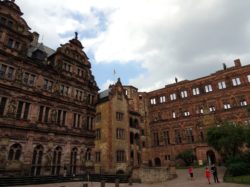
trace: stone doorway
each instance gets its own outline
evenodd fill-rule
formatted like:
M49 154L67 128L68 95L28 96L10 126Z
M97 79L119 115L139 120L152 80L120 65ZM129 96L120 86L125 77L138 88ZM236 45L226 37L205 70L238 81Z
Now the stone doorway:
M156 167L160 167L161 166L161 162L160 158L156 157L154 161L155 161L155 165Z
M208 150L207 153L207 160L208 164L212 164L216 163L216 157L214 151L210 150Z

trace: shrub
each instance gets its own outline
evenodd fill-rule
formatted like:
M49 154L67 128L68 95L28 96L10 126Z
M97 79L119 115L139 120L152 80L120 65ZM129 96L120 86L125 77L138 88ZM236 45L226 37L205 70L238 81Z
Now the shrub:
M249 173L249 166L246 162L242 162L242 161L240 162L234 162L230 163L230 165L228 167L228 171L231 176L239 176L244 175Z
M188 150L184 151L178 154L176 158L176 159L180 159L184 161L186 166L188 166L192 164L195 159L195 155L194 155L192 150Z

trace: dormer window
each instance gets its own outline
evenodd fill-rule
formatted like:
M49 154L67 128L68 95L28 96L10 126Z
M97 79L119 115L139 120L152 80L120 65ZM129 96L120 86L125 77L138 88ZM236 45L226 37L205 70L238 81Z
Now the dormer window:
M6 22L6 18L2 17L1 16L0 22L1 24L5 24Z
M10 38L9 39L7 45L8 46L6 47L13 48L14 40Z
M11 28L13 27L13 22L9 20L7 26Z
M63 70L70 72L71 72L71 65L69 64L64 62L63 65Z

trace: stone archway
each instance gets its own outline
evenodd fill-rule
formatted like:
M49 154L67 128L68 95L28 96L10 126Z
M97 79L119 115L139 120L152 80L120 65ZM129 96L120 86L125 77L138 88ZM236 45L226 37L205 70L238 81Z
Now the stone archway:
M126 173L122 170L119 170L115 173L118 175L122 175Z
M154 160L155 164L156 167L160 167L161 166L161 162L160 158L156 157Z
M208 150L207 153L207 160L208 164L212 164L216 163L216 158L215 154L213 150Z

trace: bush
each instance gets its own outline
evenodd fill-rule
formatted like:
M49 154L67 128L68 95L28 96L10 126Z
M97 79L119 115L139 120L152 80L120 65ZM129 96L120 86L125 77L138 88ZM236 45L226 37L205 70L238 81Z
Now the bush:
M234 162L230 163L230 165L228 167L228 171L231 176L239 176L244 175L249 173L249 166L246 162L242 162L242 161L240 162Z
M184 161L186 166L188 166L192 164L196 158L195 155L194 155L192 150L188 150L184 151L178 154L176 158L176 159L180 159Z

